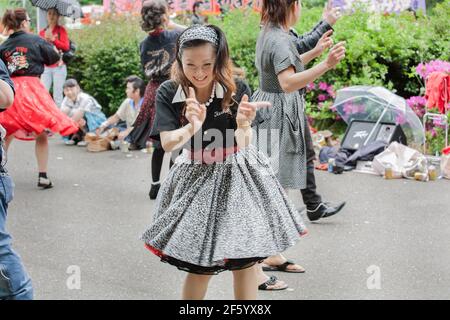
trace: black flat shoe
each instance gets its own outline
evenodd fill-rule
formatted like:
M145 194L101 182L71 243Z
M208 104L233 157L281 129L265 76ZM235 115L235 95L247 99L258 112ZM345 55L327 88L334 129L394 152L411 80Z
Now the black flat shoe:
M338 213L345 206L346 202L342 202L340 203L336 206L332 206L328 203L321 202L317 207L313 209L307 209L307 215L310 221L316 221L322 218L325 218L330 217Z
M151 188L149 192L149 196L151 200L155 200L156 199L160 188L160 184L153 184L152 183Z
M38 182L38 187L44 189L48 189L53 188L53 185L51 181L47 178L39 177Z

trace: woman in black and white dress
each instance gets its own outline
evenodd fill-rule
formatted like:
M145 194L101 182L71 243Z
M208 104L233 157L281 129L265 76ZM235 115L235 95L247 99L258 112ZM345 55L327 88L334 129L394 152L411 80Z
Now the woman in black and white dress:
M183 32L177 43L177 57L173 69L173 79L163 83L158 91L156 99L156 114L152 135L160 138L163 147L167 153L183 147L183 152L176 160L161 188L158 196L152 224L142 236L147 248L165 261L189 273L184 284L183 299L203 299L211 276L225 270L233 271L236 299L255 299L258 287L255 265L266 257L283 251L292 246L307 232L301 217L290 202L264 155L258 152L250 143L252 136L251 123L255 117L257 108L267 106L265 102L255 103L249 102L250 90L244 82L234 80L226 39L222 31L214 26L194 26Z

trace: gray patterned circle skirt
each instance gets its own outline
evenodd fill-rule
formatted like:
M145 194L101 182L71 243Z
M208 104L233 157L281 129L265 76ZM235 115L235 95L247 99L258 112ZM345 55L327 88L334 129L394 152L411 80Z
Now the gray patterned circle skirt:
M192 159L186 150L177 158L159 192L153 222L141 237L148 249L165 261L187 272L201 274L216 274L225 270L237 270L249 267L269 256L283 252L297 242L305 228L302 218L291 203L277 179L266 157L252 146L230 155L222 162L206 164Z

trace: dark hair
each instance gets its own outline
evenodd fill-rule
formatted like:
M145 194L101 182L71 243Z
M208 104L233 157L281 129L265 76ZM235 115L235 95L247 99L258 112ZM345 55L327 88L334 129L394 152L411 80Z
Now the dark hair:
M295 3L298 3L298 0L263 0L263 3L261 13L261 22L264 26L270 23L278 26L287 26L289 15L292 8Z
M203 4L203 1L196 1L193 5L192 12L193 10L193 14L196 14L197 8L201 7L199 6Z
M49 8L47 11L47 13L51 10L55 11L58 17L62 16L61 15L57 9L55 8Z
M63 86L64 90L66 88L72 88L78 86L79 88L79 85L76 79L70 78L72 79L67 79L64 84Z
M233 104L232 95L236 89L236 85L233 78L233 65L230 57L228 45L225 35L219 27L212 25L207 25L204 27L213 28L217 35L219 44L216 48L213 43L203 40L193 40L184 42L182 47L180 47L180 40L177 41L176 50L176 60L172 67L172 79L180 85L181 85L186 93L191 85L184 73L181 58L183 50L197 47L207 44L215 47L216 55L216 59L214 69L215 80L223 85L226 90L222 105L225 111ZM188 30L196 27L194 26L186 29L182 34Z
M143 4L141 11L141 16L142 20L141 25L142 30L148 32L156 29L163 26L163 17L166 13L167 15L168 7L167 1L163 0L146 0Z
M21 27L22 22L27 20L28 18L28 14L25 8L18 8L17 9L11 10L10 9L5 12L2 19L2 23L6 29L12 30L16 31L20 29Z
M139 88L140 96L142 97L144 96L146 88L146 84L140 77L133 75L126 78L126 84L131 83L133 84L133 88L134 90L138 90Z

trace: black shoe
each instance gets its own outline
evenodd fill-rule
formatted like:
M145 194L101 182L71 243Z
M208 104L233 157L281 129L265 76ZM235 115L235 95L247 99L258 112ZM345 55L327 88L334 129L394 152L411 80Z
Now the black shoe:
M336 206L332 206L328 203L321 202L315 209L308 209L307 211L307 215L310 221L316 221L322 218L325 218L330 217L336 214L344 207L346 203L342 202Z
M152 200L156 199L160 188L160 184L153 184L152 183L151 188L149 192L149 196L151 200Z
M38 187L44 189L49 189L53 187L53 185L49 178L39 177L38 182Z

